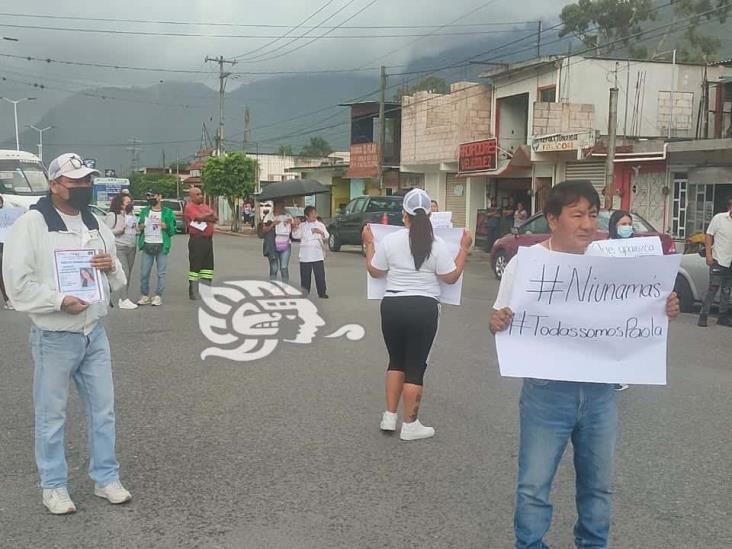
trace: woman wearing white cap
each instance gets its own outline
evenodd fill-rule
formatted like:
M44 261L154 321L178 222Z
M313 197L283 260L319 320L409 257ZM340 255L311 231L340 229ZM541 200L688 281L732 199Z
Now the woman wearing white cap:
M375 251L372 231L367 225L363 233L368 273L377 278L386 278L386 293L381 305L382 331L389 355L389 363L386 375L386 407L380 426L383 431L395 431L399 400L403 401L403 420L400 437L403 441L433 437L435 430L420 423L418 415L423 389L422 385L428 357L437 332L439 313L440 281L452 285L460 279L472 240L467 229L463 234L460 251L455 259L450 256L444 242L434 235L430 220L431 200L427 193L419 189L414 189L405 195L403 203L403 219L406 229L387 235Z

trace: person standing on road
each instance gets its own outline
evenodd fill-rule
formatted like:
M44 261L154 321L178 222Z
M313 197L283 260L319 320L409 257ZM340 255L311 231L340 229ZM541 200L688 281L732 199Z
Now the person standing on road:
M278 271L283 282L289 282L289 263L291 252L291 236L293 228L299 224L299 220L291 217L284 209L284 201L276 200L273 206L273 212L264 217L262 229L264 241L263 248L263 254L269 259L269 274L271 280L276 280Z
M4 244L0 241L0 296L3 300L2 308L12 310L13 307L9 300L8 296L6 292L5 285L3 279L3 254ZM0 198L0 209L4 208L4 201L1 195Z
M386 407L380 425L381 430L391 432L396 431L397 411L401 399L403 405L403 422L399 437L403 440L414 440L432 437L435 433L434 428L422 425L418 418L423 389L423 379L429 355L437 332L440 309L440 282L455 284L462 274L472 240L467 229L463 234L460 251L456 258L451 257L442 239L435 237L430 219L431 199L424 190L414 189L405 195L403 202L403 219L406 230L400 230L386 236L376 252L372 231L368 225L364 228L363 238L366 254L366 266L370 275L376 278L386 278L386 293L381 303L381 321L383 335L389 356L389 363L386 375Z
M158 306L162 305L162 296L165 290L167 266L167 256L170 250L172 237L176 232L175 214L172 210L161 205L162 195L159 191L150 190L145 194L148 204L140 213L138 220L138 227L140 231L138 238L138 248L142 251L141 264L141 297L137 304ZM157 282L155 294L151 298L149 281L154 262L157 266Z
M319 221L316 209L312 206L307 206L304 210L306 221L298 225L293 232L293 238L301 240L299 254L301 287L308 296L311 289L311 277L314 272L317 294L322 299L328 299L329 297L326 292L326 284L324 264L325 256L322 243L329 238L329 233L323 223Z
M102 320L107 313L107 301L110 291L125 287L126 279L122 266L116 257L115 240L111 231L104 223L100 224L88 207L92 194L91 175L99 172L84 166L79 155L66 153L49 164L50 192L17 221L10 232L5 249L7 289L17 310L28 313L32 322L30 339L34 363L33 398L35 417L35 456L41 482L43 504L54 514L74 513L76 508L68 493L68 472L64 449L64 432L70 379L75 380L87 417L90 461L88 473L95 482L94 494L114 504L128 502L132 497L119 481L119 465L115 452L115 410L110 347ZM95 250L88 267L98 270L103 300L96 303L88 303L74 296L62 293L58 285L54 257L56 252L76 249Z
M525 223L529 216L528 212L526 210L521 202L519 202L514 213L513 223L513 227L517 228L521 226Z
M700 315L697 323L699 327L707 327L707 319L713 300L719 290L720 298L718 325L727 326L732 326L732 318L729 313L730 300L732 289L732 195L727 200L727 212L720 213L714 216L706 232L705 239L705 248L706 262L710 270L710 279L708 291L704 299Z
M217 215L209 206L205 205L202 190L192 186L189 192L190 201L186 206L184 212L185 221L189 234L188 248L189 252L189 299L194 300L199 299L198 288L199 282L210 285L212 281L214 272L214 255L213 242L214 226L218 219Z
M137 224L136 219L132 212L132 199L130 195L120 193L112 199L108 213L105 219L106 224L110 227L115 238L116 252L128 283L119 291L118 307L123 310L134 310L138 306L129 299L129 287L137 249Z
M576 480L576 499L578 518L574 531L576 547L607 548L611 516L611 501L617 421L616 394L611 384L524 379L520 399L520 434L514 526L517 549L545 548L544 537L551 525L552 507L549 497L553 480L568 442L572 440ZM548 192L544 210L551 232L549 240L536 245L548 252L584 254L596 234L600 197L590 182L561 182ZM515 256L508 264L502 277L490 324L490 330L494 335L509 328L514 317L509 305L518 261ZM667 299L666 313L671 319L679 315L679 299L673 292Z

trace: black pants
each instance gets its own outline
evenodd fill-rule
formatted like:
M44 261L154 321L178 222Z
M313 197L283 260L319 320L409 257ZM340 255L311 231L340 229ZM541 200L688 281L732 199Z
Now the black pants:
M309 262L300 262L300 273L301 287L305 290L306 294L309 294L311 287L311 274L314 273L315 279L316 289L319 297L323 297L326 293L326 281L325 276L324 261Z
M199 235L190 235L188 244L189 254L189 281L195 282L200 280L209 281L213 280L214 268L214 255L212 238Z
M720 302L719 311L720 317L725 316L728 312L731 290L732 292L732 267L725 267L721 266L715 261L713 266L710 267L710 278L708 291L703 301L701 313L705 315L709 313L713 300L719 290L720 293Z
M422 385L429 355L438 329L439 313L439 302L433 298L420 296L396 296L384 298L381 303L381 314L382 332L389 355L389 363L388 370L405 372L405 383L417 385Z

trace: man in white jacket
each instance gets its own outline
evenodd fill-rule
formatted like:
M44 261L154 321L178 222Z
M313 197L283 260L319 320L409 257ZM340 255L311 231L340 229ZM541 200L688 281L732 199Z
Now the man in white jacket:
M10 232L5 247L4 277L9 296L17 310L28 313L33 323L30 340L35 368L33 386L35 418L35 456L43 493L43 503L52 514L74 513L76 508L67 491L68 476L64 448L64 431L70 379L74 380L86 410L90 458L89 474L95 482L95 494L115 504L129 501L132 497L119 481L119 466L115 451L115 420L110 348L101 320L106 316L110 290L120 290L126 283L124 272L116 256L114 236L109 228L92 214L88 207L91 197L91 175L98 172L85 166L78 155L66 153L49 164L50 192L16 222ZM80 293L69 289L69 278L57 276L58 252L84 249L97 250L84 270L96 270L100 299L88 302L69 293Z

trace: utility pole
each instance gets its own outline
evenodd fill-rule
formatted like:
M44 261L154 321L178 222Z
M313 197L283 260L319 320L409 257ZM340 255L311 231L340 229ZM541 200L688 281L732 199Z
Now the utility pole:
M250 115L249 108L245 106L244 115L244 129L242 150L246 153L247 145L251 140L250 119Z
M180 150L176 149L176 199L180 199L181 195L180 190L180 164L179 151Z
M675 73L676 65L677 51L678 50L674 49L672 59L672 69L671 73L672 75L671 98L671 105L670 120L668 132L668 139L671 140L675 119L675 113L676 77Z
M385 122L385 99L387 80L386 67L382 65L381 70L380 100L379 105L379 131L378 154L378 166L379 188L382 193L384 189L384 153L386 133Z
M537 44L537 58L541 58L541 38L543 25L542 20L539 20L538 23Z
M604 190L604 207L610 210L613 206L614 165L617 135L617 117L618 95L618 87L610 88L608 131L608 138L607 153L605 173L606 178Z
M14 111L15 132L16 142L16 150L20 151L19 135L18 116L18 104L27 101L32 101L36 99L35 97L28 97L17 100L13 100L6 97L0 97L0 99L4 100L13 105Z
M220 83L219 92L219 127L216 138L216 146L217 154L220 155L224 153L224 99L226 79L232 74L224 71L224 65L227 64L233 65L238 62L235 60L228 60L221 56L214 58L207 56L206 55L205 62L216 62L219 66L219 79Z
M34 125L28 125L28 127L35 130L39 132L39 142L38 146L39 154L39 159L43 162L43 132L47 131L55 127L54 126L50 126L43 128L39 128Z
M125 149L131 152L131 163L130 168L132 173L136 172L138 167L139 160L139 156L142 149L139 147L140 141L136 138L132 138L130 141L129 139L130 145Z

